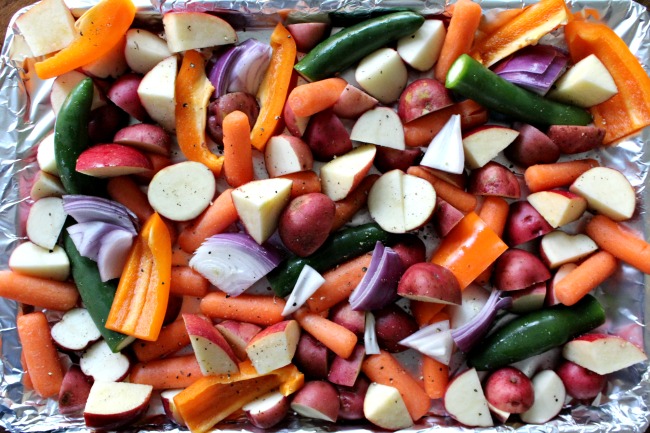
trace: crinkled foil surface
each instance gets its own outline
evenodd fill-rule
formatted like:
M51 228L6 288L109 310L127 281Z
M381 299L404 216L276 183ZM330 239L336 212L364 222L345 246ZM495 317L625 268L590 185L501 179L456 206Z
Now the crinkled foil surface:
M29 180L37 173L36 146L54 127L54 117L48 100L52 80L40 81L30 70L29 63L25 61L25 46L12 23L8 30L0 62L0 268L6 268L9 254L24 236ZM601 406L577 406L562 412L561 416L546 425L508 425L479 430L487 432L644 432L650 422L650 364L646 362L612 375ZM56 402L43 400L22 386L21 351L15 327L15 320L19 307L14 301L0 300L0 426L10 432L87 432L82 418L67 418L57 414ZM274 12L289 8L306 15L342 10L350 11L391 6L408 7L426 14L435 14L444 10L443 0L324 0L252 0L248 1L174 0L152 0L153 3L137 0L138 18L142 23L155 23L162 13L172 10L218 11L230 15L231 21L252 32L272 27L277 20ZM650 303L646 295L650 278L625 265L616 275L598 289L597 296L606 308L608 316L604 331L626 333L633 336L650 351L650 335L645 325L650 315ZM637 213L630 224L648 239L650 235L648 168L650 160L650 127L646 129L641 135L589 156L598 158L605 164L623 171L637 189L638 199ZM644 7L628 0L570 1L571 10L594 9L627 42L646 70L650 72L650 15ZM346 431L373 432L372 426L358 425L345 426L313 423L307 420L292 418L271 431L292 432L315 431ZM160 408L154 405L140 425L122 431L144 432L185 431L165 421ZM414 426L409 431L463 432L475 430L461 427L448 418L430 417ZM523 7L526 2L511 0L488 0L480 3L486 9ZM89 0L69 0L68 4L78 16L94 3ZM242 432L255 430L243 422L221 426L222 431Z

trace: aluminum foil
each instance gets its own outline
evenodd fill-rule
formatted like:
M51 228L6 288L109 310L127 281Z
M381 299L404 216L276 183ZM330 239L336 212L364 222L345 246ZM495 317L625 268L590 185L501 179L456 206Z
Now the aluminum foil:
M10 251L23 240L30 181L38 170L35 158L36 145L53 129L54 118L49 101L52 80L42 81L35 76L27 47L13 23L27 8L18 12L9 26L0 59L0 269L6 268ZM460 426L449 418L432 416L421 421L408 432L430 431L455 433L479 430L486 432L645 432L650 422L650 363L646 362L611 375L599 406L574 406L549 423L540 426L510 424L484 429L470 429ZM261 0L239 1L211 0L154 0L150 3L136 0L139 22L145 25L159 22L161 14L171 10L220 11L240 30L271 28L277 20L276 11L291 8L295 19L318 16L337 10L349 11L393 6L408 7L427 15L440 13L445 7L444 0ZM42 399L22 386L21 351L15 327L15 319L20 307L14 301L0 300L0 426L10 432L87 432L82 417L71 418L58 415L55 401ZM650 334L645 325L650 315L650 303L645 290L650 286L650 278L624 264L617 274L598 289L596 294L607 310L608 321L603 327L604 332L621 333L650 349ZM650 195L647 187L648 167L650 160L650 127L640 135L588 156L598 158L606 165L622 170L636 188L638 200L637 213L628 224L650 239L650 219L647 212ZM568 2L572 10L594 9L625 41L646 69L650 72L650 14L643 6L628 0L578 0ZM342 431L374 432L373 426L362 424L344 426L312 422L305 419L290 418L271 432ZM136 432L185 431L165 420L160 405L154 403L139 425L123 430ZM479 2L486 10L523 7L530 2L518 0L487 0ZM94 4L94 0L69 0L67 4L77 16ZM220 431L237 432L257 431L245 422L220 425ZM49 312L50 318L55 319L57 314Z

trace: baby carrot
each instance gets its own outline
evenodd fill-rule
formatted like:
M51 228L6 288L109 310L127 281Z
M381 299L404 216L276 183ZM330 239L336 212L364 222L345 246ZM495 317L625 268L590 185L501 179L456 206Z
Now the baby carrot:
M41 311L20 316L17 320L17 328L31 382L35 391L44 398L57 396L63 380L63 371L58 354L51 337L50 328L46 317Z
M21 364L24 374L23 372L22 382L23 386L27 389L33 389L33 385L31 380L30 377L26 362L25 357L24 351L21 351Z
M442 398L443 397L449 381L449 370L448 366L428 356L423 356L422 361L422 370L424 389L429 398L434 399Z
M472 194L468 193L457 187L441 179L432 173L427 167L419 166L410 166L406 173L419 177L428 181L434 188L438 196L462 212L466 213L474 211L477 205L477 198Z
M184 251L178 244L172 246L172 267L179 266L189 266L189 262L193 255Z
M133 383L152 385L154 389L160 390L165 389L184 388L190 385L202 377L203 377L197 360L194 354L159 359L148 362L142 362L133 366L130 375L130 381Z
M623 225L614 221L603 215L595 215L587 224L585 229L588 236L602 249L608 252L619 259L635 267L646 274L650 274L650 244L646 242L629 230Z
M578 177L591 168L599 166L598 161L591 159L578 160L561 162L546 164L540 164L531 166L527 168L524 174L525 181L531 193L548 190L569 185L575 181Z
M256 295L242 294L236 297L228 296L224 293L219 291L215 291L207 294L201 301L201 309L202 313L211 318L228 319L257 324L267 326L284 320L282 314L285 304L284 299L273 296Z
M136 340L131 346L137 358L141 362L148 362L173 353L190 344L190 339L183 320L177 320L161 328L157 341Z
M474 35L479 26L482 13L481 7L476 3L470 0L460 0L454 4L454 8L441 51L435 67L435 78L439 81L444 83L449 69L453 63L461 54L465 54L469 52L474 40Z
M372 257L372 253L367 253L352 259L322 274L325 281L306 302L306 304L310 311L317 313L323 312L347 298L348 298L364 276Z
M351 220L354 215L367 203L368 192L374 183L380 176L376 174L372 174L365 177L357 187L344 198L335 202L335 213L334 222L331 231L335 231Z
M71 283L63 282L19 274L9 270L0 270L0 296L22 303L51 310L66 311L76 306L79 298L79 294L75 285Z
M405 124L404 127L405 141L407 146L412 147L417 147L428 146L431 141L447 122L453 114L457 114L461 116L461 129L464 130L481 125L487 122L488 116L487 110L472 100L468 99L452 105L422 116Z
M321 192L321 182L317 173L311 170L307 170L305 171L297 172L279 176L281 178L289 179L293 181L290 197L292 199L301 195L316 192Z
M251 142L250 135L250 127L248 116L244 113L240 111L233 111L225 116L222 126L223 130L224 160L224 172L225 178L228 184L233 187L238 187L254 179Z
M176 266L171 268L170 294L185 296L192 296L201 297L208 293L210 284L208 280L188 266Z
M410 305L411 312L417 324L422 327L439 320L447 320L445 319L438 319L439 315L446 314L443 311L447 304L411 300L409 305Z
M342 326L321 316L317 313L309 312L306 308L302 308L294 313L294 317L303 329L332 351L337 355L343 358L348 358L352 353L357 342L357 337L353 332Z
M336 102L347 85L346 81L340 78L330 78L309 83L295 87L288 96L287 102L296 116L301 117L308 117L331 106Z
M422 387L404 368L392 355L382 350L380 354L368 356L363 362L362 367L362 371L372 382L376 382L385 385L395 387L400 393L413 420L416 421L428 412L430 404L430 399Z
M138 184L130 176L119 176L108 179L107 190L109 195L113 200L118 202L125 206L138 217L139 221L145 221L155 212L149 203L147 196L140 188Z
M237 212L234 206L231 195L232 189L227 189L219 195L211 205L178 235L178 243L183 250L188 253L193 253L201 244L207 238L225 230L232 224L236 222L238 218Z
M588 258L557 283L554 287L555 295L560 302L565 305L570 306L576 303L592 290L612 275L618 269L618 262L614 256L606 251L599 251Z

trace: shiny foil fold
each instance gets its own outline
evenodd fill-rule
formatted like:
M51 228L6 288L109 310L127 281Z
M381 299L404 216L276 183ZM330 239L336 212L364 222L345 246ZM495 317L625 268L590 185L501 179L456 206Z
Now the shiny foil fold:
M26 46L13 23L25 8L14 17L9 27L0 60L0 269L6 269L10 252L23 239L30 181L37 171L36 146L54 127L54 118L48 98L52 80L42 81L35 76ZM611 375L601 406L575 406L544 426L511 424L484 429L470 429L459 426L451 418L431 417L421 421L408 431L461 432L479 430L487 432L644 432L650 422L650 364L646 362ZM136 0L140 23L158 22L162 13L174 10L217 11L226 14L243 28L268 29L277 21L276 11L292 8L294 17L320 15L333 11L351 11L381 7L408 7L427 15L439 13L445 8L442 0L323 0L261 0L255 1L197 0L184 1L176 0ZM20 307L14 301L0 300L0 426L10 432L87 432L82 417L70 418L59 415L55 401L42 399L22 386L21 350L15 327L15 320ZM607 310L608 320L603 331L631 333L649 349L650 335L645 326L650 316L650 301L646 295L650 278L624 264L618 273L598 289L596 294ZM648 168L650 161L650 127L640 135L588 156L600 159L604 164L622 170L637 189L638 205L631 226L650 239ZM646 70L650 72L650 14L642 5L626 0L580 0L569 2L572 12L593 8L625 40ZM309 431L374 431L373 426L362 424L342 426L291 418L272 431L290 432ZM144 432L185 431L165 420L159 404L154 404L141 424L122 431ZM488 0L480 2L484 9L517 8L525 6L528 2L508 0ZM66 2L78 16L96 2L88 0L70 0ZM223 424L220 431L245 432L254 430L248 423ZM48 313L53 320L57 313Z

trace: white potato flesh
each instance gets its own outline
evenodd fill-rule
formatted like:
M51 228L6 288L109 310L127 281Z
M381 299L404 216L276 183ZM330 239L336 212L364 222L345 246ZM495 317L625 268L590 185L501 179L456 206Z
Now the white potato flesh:
M397 430L409 427L413 424L405 403L399 391L394 387L373 382L369 386L364 399L363 408L364 416L372 423L382 428L393 430Z
M67 350L83 350L92 342L99 340L101 334L87 310L83 308L75 308L68 311L62 316L61 320L53 325L51 329L51 334L54 341L61 347Z
M386 107L378 107L367 111L356 121L351 131L350 138L353 140L401 150L405 150L405 142L404 131L401 119L393 109Z
M164 128L169 131L175 131L175 107L176 105L175 92L176 79L178 66L178 60L176 56L170 56L160 62L155 66L144 76L139 85L137 91L141 103L151 118L161 125Z
M406 66L397 52L390 48L383 48L372 53L361 60L358 65L355 72L355 79L364 90L384 104L389 104L398 100L407 83L408 73Z
M43 248L29 241L27 241L16 247L9 257L8 266L15 272L27 275L61 281L67 280L70 272L70 264L68 256L62 248L58 246L54 246L52 250Z
M46 172L52 175L59 176L54 150L54 133L48 135L39 143L37 151L37 160L39 167L42 171Z
M282 211L289 201L293 182L289 179L279 178L272 178L250 182L232 191L233 203L242 222L250 236L257 242L261 244L269 238L277 228L279 218Z
M126 36L126 43L124 49L124 53L127 64L133 71L142 74L146 74L154 67L163 60L171 55L168 47L166 41L155 34L149 31L142 29L135 28L127 31Z
M112 352L105 340L99 340L93 344L86 350L82 354L79 361L80 367L83 373L91 377L97 382L116 382L121 380L126 377L130 368L130 362L127 356L119 352Z
M47 197L60 197L66 193L65 189L58 177L41 170L37 174L34 182L30 191L30 197L34 200L38 200Z
M187 221L196 217L208 207L216 192L216 182L213 174L208 167L201 163L192 161L185 161L167 167L159 171L151 180L148 190L148 200L152 207L163 216L174 221Z
M421 27L413 34L399 39L397 45L397 52L405 62L418 71L426 71L432 68L439 56L446 34L444 23L440 20L425 20Z
M77 84L89 76L77 71L70 71L57 77L53 82L50 97L50 103L55 114L57 114L69 94ZM97 86L93 85L94 90L91 111L106 104L105 100L103 100Z
M552 370L544 370L535 375L532 380L535 398L533 405L529 410L519 415L522 421L533 424L542 424L557 416L564 404L566 395L566 391L563 383L559 376Z
M618 89L610 73L599 59L593 53L580 61L572 67L562 76L558 80L554 85L554 89L549 92L548 96L553 99L586 108L593 106L605 101L617 93Z
M67 7L63 0L44 0L34 5L31 9L19 17L16 21L17 26L28 45L31 52L36 57L48 54L62 49L69 45L72 41L78 37L78 32L75 28L75 19L71 12Z
M322 192L335 201L345 198L362 180L366 175L373 163L376 153L376 147L371 144L367 144L358 147L343 155L338 157L323 165L320 171Z
M175 13L168 13L163 16L163 22L165 34L168 46L171 52L175 53L187 50L230 44L237 42L237 36L235 31L232 26L222 19L216 16L207 13L199 12L179 12Z
M594 167L581 175L570 187L570 191L583 197L587 200L588 207L616 221L622 221L631 218L634 212L636 205L636 195L634 189L626 177L620 171L606 167Z
M43 248L50 250L54 249L66 219L67 215L64 210L63 205L63 199L56 197L47 197L36 201L30 209L27 220L26 229L27 235L30 241Z

